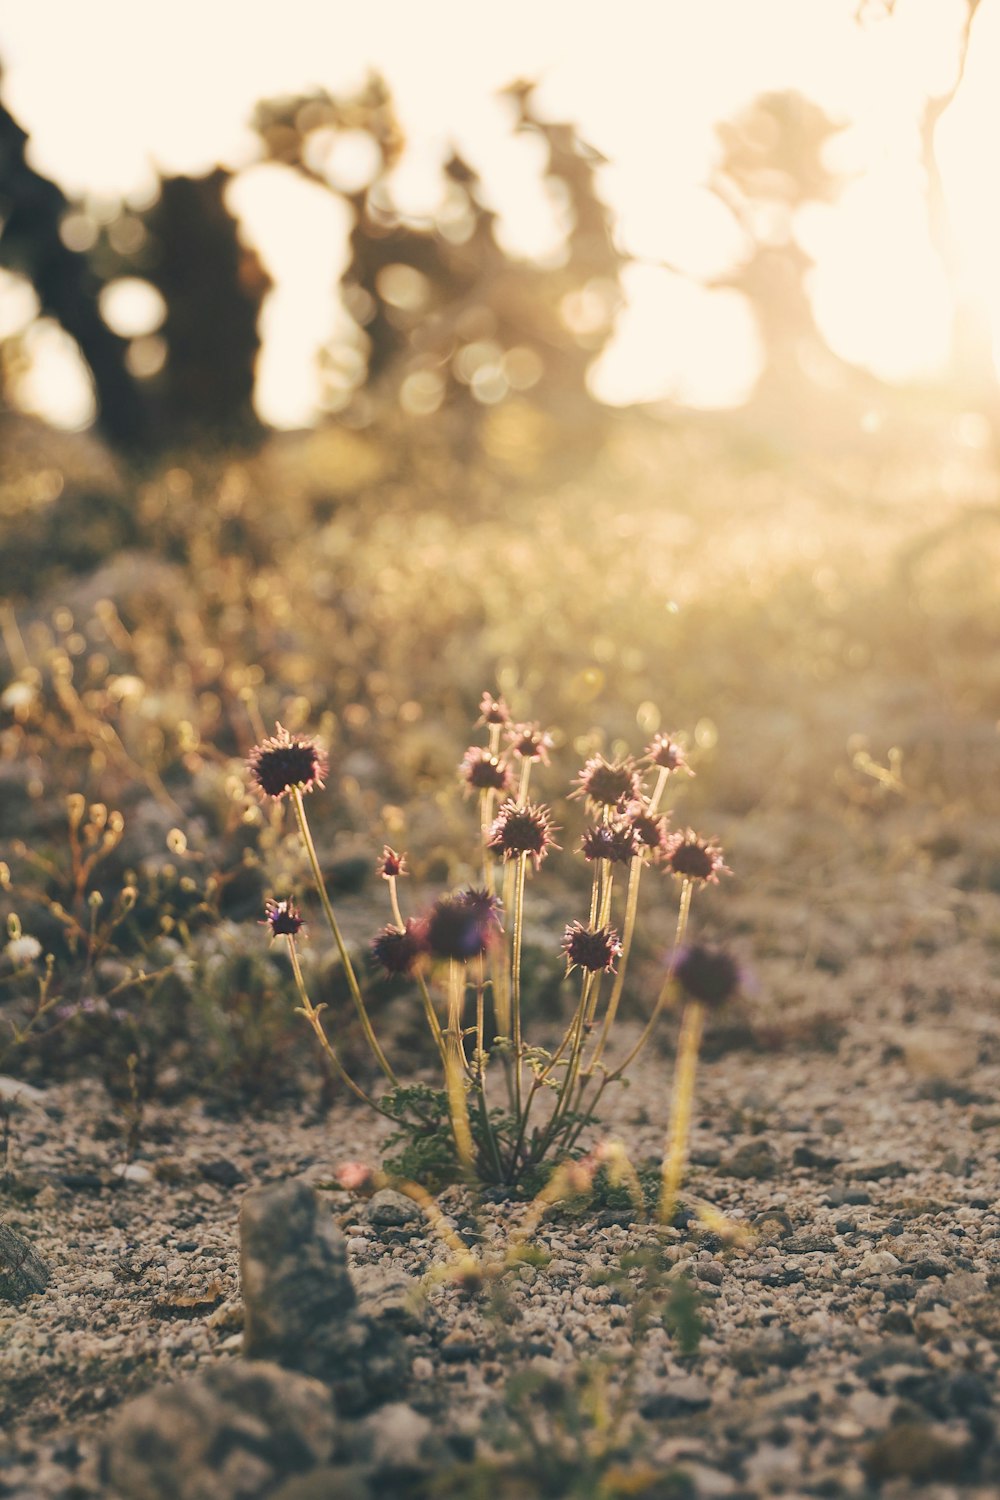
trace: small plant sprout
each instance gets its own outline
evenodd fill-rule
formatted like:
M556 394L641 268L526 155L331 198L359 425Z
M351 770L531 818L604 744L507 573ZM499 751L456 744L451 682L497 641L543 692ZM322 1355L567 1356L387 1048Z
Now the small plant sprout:
M730 955L720 950L694 944L680 954L674 967L674 977L685 997L675 1068L668 1139L664 1160L659 1219L667 1225L672 1221L687 1159L696 1069L706 1009L720 1009L736 994L741 982L740 970Z
M443 1087L400 1082L375 1035L354 968L324 885L304 806L304 795L324 784L327 758L312 737L291 735L281 726L250 753L247 769L261 797L292 802L312 875L369 1046L390 1087L378 1097L349 1077L306 990L296 948L302 918L292 900L271 901L265 913L272 936L286 942L302 1011L333 1070L351 1092L398 1126L388 1146L403 1148L388 1164L398 1178L440 1185L455 1178L511 1186L549 1182L557 1198L572 1178L582 1181L602 1163L580 1155L579 1137L593 1122L605 1087L623 1078L652 1034L673 991L674 958L636 1043L610 1066L603 1058L611 1045L636 928L641 879L647 865L657 865L679 888L673 953L681 953L694 891L728 873L718 843L689 831L671 834L663 800L672 776L688 770L680 744L658 734L641 760L592 754L576 776L572 796L583 801L589 819L577 847L591 872L589 911L563 926L560 949L577 996L563 1034L548 1051L525 1036L525 918L529 881L542 876L560 832L549 804L528 793L548 767L555 738L535 722L513 722L505 702L485 692L479 706L486 743L468 746L458 770L465 789L478 797L482 881L440 896L428 908L407 913L400 901L400 878L406 874L405 856L385 845L375 869L387 884L391 919L370 941L370 961L388 980L416 985L441 1066ZM615 1155L608 1158L617 1175L626 1169Z

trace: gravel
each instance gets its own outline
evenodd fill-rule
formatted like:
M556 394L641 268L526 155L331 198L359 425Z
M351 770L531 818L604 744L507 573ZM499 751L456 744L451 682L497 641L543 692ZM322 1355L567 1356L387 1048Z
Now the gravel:
M328 1199L362 1292L393 1308L413 1366L406 1411L386 1418L373 1444L398 1427L416 1452L429 1428L488 1457L508 1374L518 1368L565 1382L582 1361L600 1356L618 1378L633 1356L619 1277L640 1285L642 1268L621 1269L622 1256L654 1250L696 1289L704 1332L693 1354L654 1316L635 1357L631 1450L657 1469L685 1472L697 1496L866 1495L880 1484L893 1497L915 1484L937 1483L936 1495L993 1496L1000 1481L1000 1453L994 1433L1000 1324L1000 1123L984 1106L1000 1094L1000 1020L985 1003L947 1019L960 1076L927 1072L927 1050L896 1044L891 1017L851 1018L835 1051L728 1052L701 1063L688 1189L755 1236L735 1245L695 1218L683 1229L663 1230L625 1213L549 1217L531 1237L546 1263L524 1263L478 1292L448 1275L450 1254L405 1198L388 1191L366 1202L331 1192ZM21 1302L0 1302L0 1495L33 1500L103 1493L95 1456L109 1414L131 1395L238 1360L243 1345L237 1217L246 1190L293 1177L323 1187L341 1159L377 1158L378 1120L345 1106L321 1120L294 1114L235 1121L214 1120L195 1103L148 1111L139 1173L121 1173L96 1129L108 1106L96 1085L52 1086L14 1115L10 1171L0 1184L2 1223L49 1269L49 1285ZM670 1059L647 1054L630 1089L610 1095L607 1132L622 1138L634 1162L661 1155ZM438 1201L453 1225L477 1225L478 1252L498 1263L525 1207L509 1202L473 1203L464 1189L449 1189ZM405 1290L420 1287L420 1316L408 1319Z

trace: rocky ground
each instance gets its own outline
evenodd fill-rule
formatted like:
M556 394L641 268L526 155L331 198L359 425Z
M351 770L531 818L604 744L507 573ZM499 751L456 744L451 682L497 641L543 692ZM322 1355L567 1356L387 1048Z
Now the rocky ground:
M604 1477L611 1493L717 1496L910 1494L994 1496L1000 1483L1000 1446L995 1429L1000 1318L1000 1019L989 999L997 962L984 947L960 1005L941 1005L952 953L925 955L907 1000L853 1007L823 1046L735 1047L703 1060L689 1188L753 1234L736 1244L697 1220L665 1231L618 1207L550 1215L530 1237L542 1255L478 1289L455 1284L450 1253L409 1200L386 1192L366 1201L323 1190L339 1160L377 1156L378 1127L357 1109L220 1122L190 1103L152 1112L139 1158L123 1171L101 1137L102 1092L78 1082L20 1094L12 1104L9 1170L0 1189L3 1226L46 1263L49 1282L36 1292L8 1265L0 1314L0 1495L28 1497L204 1495L284 1495L505 1494L503 1488L456 1488L475 1462L523 1463L527 1439L511 1419L513 1375L536 1390L535 1411L549 1456L570 1445L548 1377L565 1391L595 1356L609 1361L611 1398L625 1375L630 1383L619 1457ZM647 1055L631 1088L613 1100L608 1124L637 1162L660 1154L668 1099L669 1056ZM241 1301L239 1209L249 1189L302 1192L307 1221L277 1250L269 1229L256 1245L265 1268ZM630 1306L649 1251L675 1288L681 1272L695 1292L702 1333L689 1353L672 1318L657 1314L636 1343ZM487 1263L499 1264L525 1207L504 1202L473 1203L463 1190L448 1189L440 1202L449 1222ZM274 1300L273 1279L305 1288L302 1305ZM347 1343L315 1350L317 1326L342 1327ZM566 1461L564 1494L589 1494ZM857 966L848 978L863 993L866 971ZM345 1256L359 1302L342 1281ZM340 1389L338 1418L329 1403L329 1388ZM164 1382L187 1382L164 1399ZM278 1203L279 1238L289 1217Z

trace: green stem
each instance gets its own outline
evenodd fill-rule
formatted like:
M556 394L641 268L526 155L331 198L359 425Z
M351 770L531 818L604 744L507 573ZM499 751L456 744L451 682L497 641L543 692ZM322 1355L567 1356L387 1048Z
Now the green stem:
M309 827L300 789L296 787L291 790L300 832L308 857L313 877L327 921L334 938L349 987L366 1039L384 1074L393 1087L399 1087L399 1080L389 1064L375 1035L361 994L360 987L324 884L315 847Z

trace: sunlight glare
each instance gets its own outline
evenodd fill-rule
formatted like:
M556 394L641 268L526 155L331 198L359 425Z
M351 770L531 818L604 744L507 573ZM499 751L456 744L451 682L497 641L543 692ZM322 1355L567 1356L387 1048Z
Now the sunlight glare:
M613 342L592 368L589 384L595 397L613 406L667 398L694 407L709 409L738 405L745 401L762 371L761 352L754 316L746 298L732 289L707 290L670 271L653 267L629 266L622 275L627 307L620 317Z
M32 324L23 337L27 368L13 381L16 400L23 409L66 429L80 430L92 423L96 415L96 403L89 373L75 342L59 325L49 318L43 318Z
M322 383L315 359L316 349L331 337L338 317L343 317L336 288L346 262L350 211L343 202L287 168L276 164L260 164L240 174L227 189L227 205L237 218L244 236L255 245L274 284L264 301L261 317L262 350L258 359L255 402L262 419L280 428L293 428L311 422L322 410Z

